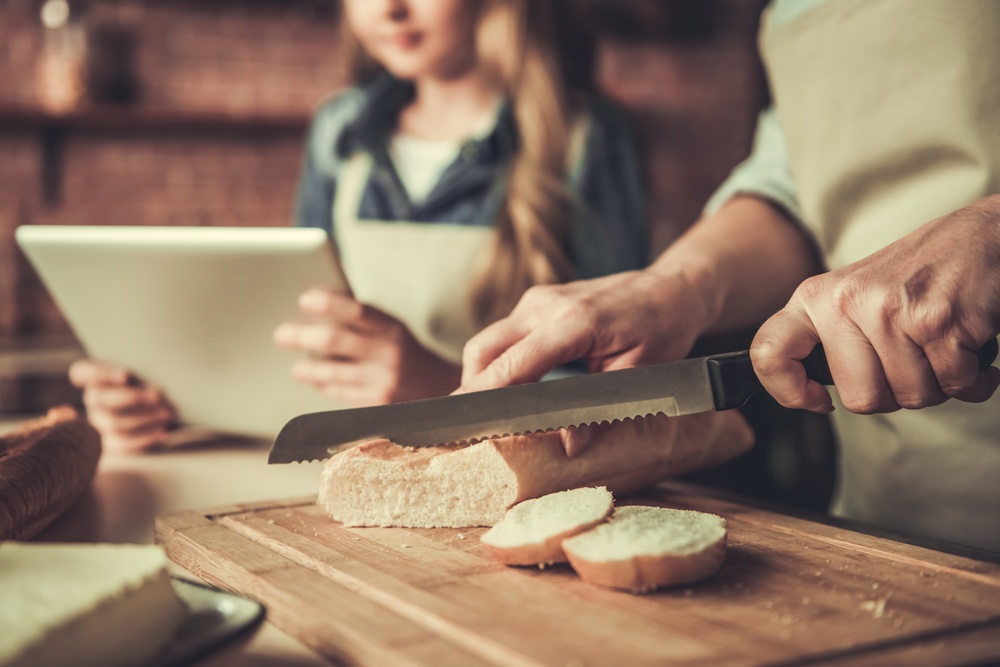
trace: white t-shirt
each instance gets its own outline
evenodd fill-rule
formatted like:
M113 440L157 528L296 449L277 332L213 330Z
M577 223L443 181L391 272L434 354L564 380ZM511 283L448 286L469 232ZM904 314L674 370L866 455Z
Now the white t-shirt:
M432 140L398 132L393 135L388 146L388 154L412 204L422 204L440 180L446 170L458 157L464 145L468 142L481 140L487 136L496 125L501 106L499 101L493 110L478 123L471 137L466 140Z
M455 161L460 153L463 141L431 140L398 133L391 138L388 148L389 155L395 169L412 203L419 204L424 201L439 181L447 167Z

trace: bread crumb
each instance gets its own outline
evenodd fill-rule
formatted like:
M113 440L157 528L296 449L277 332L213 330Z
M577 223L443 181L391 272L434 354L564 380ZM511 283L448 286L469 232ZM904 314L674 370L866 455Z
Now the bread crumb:
M464 534L458 532L457 537L459 540L463 540L466 539Z
M883 598L878 600L871 600L861 603L861 608L872 613L875 618L880 618L884 616L885 612L885 607L887 599Z
M274 523L275 523L273 519L268 519L267 522L270 525L274 525Z
M405 548L410 548L410 545L403 543L402 545L401 543L401 548L407 549Z

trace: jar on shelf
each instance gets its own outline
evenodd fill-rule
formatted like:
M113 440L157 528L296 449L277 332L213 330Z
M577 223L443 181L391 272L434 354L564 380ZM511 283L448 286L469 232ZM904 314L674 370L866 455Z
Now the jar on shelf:
M38 102L42 108L52 113L66 113L84 106L87 101L87 30L81 14L66 0L46 0L41 4L40 17L43 33L42 47L36 70L36 86Z

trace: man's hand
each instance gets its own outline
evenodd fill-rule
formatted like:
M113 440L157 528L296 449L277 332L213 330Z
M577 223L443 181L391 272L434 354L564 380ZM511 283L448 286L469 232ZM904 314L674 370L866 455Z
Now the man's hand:
M558 285L534 287L527 292L509 316L486 329L467 343L464 355L462 392L487 389L538 380L551 369L577 359L586 359L592 371L612 370L683 357L689 350L700 331L698 313L704 311L692 288L680 274L665 277L651 271L635 271L592 280ZM583 452L602 427L563 429L561 433L567 456L571 458ZM692 313L691 317L669 317L676 312Z
M680 272L667 276L647 270L623 273L586 281L535 287L528 290L509 316L485 329L467 343L463 357L463 383L460 391L474 391L535 381L557 366L584 358L592 371L612 370L679 358L687 354L701 330L705 308L696 291Z
M81 359L70 365L69 378L73 385L83 390L83 400L89 421L99 433L105 450L120 453L135 453L164 443L177 418L176 410L159 388L142 382L127 370L110 364L90 359Z
M293 366L293 375L297 381L312 385L330 397L356 407L379 405L447 394L459 385L460 369L424 348L401 322L375 308L358 302L351 297L335 291L314 289L306 292L299 298L299 305L309 322L281 324L274 332L274 343L285 349L307 353L308 357Z
M819 384L806 379L800 360L822 341L841 401L848 410L865 414L934 406L951 398L978 403L991 397L1000 383L1000 368L979 369L976 350L1000 330L1000 197L993 196L934 221L868 257L846 267L808 279L796 290L788 304L759 329L750 351L754 366L766 390L784 406L826 412L833 410L829 393Z

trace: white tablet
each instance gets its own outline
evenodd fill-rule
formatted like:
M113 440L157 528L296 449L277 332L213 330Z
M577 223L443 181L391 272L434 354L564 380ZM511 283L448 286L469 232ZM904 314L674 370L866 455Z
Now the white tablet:
M270 337L280 323L302 318L296 302L303 291L316 286L348 290L326 233L321 229L277 228L70 226L26 226L16 229L16 241L32 263L89 356L119 364L163 388L187 424L254 437L273 437L288 420L299 414L342 407L310 387L299 385L290 376L297 354L275 348Z

